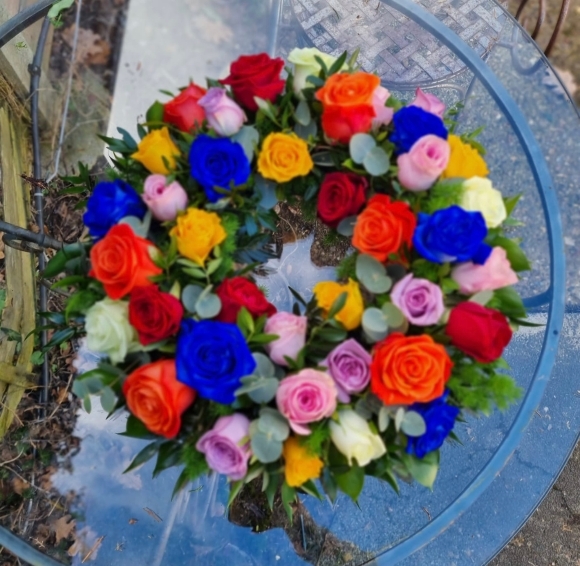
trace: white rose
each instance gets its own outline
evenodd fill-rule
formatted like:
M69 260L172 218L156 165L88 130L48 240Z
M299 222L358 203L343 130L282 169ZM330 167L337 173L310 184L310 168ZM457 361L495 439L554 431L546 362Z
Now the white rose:
M376 434L372 432L367 421L361 417L353 410L343 410L339 412L339 422L330 421L330 435L333 442L339 451L346 456L352 466L352 459L355 458L359 466L366 466L370 461L380 457L386 453L386 448L382 439Z
M107 355L113 364L123 362L128 352L141 350L141 346L138 341L137 331L130 324L128 318L128 301L116 301L106 297L92 306L87 312L85 322L85 327L87 334L87 346L89 350Z
M321 69L320 64L316 61L315 56L320 57L329 69L337 59L332 56L322 52L316 48L294 48L289 54L287 60L294 65L294 76L293 85L294 91L298 96L302 98L301 91L308 86L313 86L306 82L307 77L313 75L317 77Z
M488 228L494 228L498 226L506 219L507 215L506 209L500 191L493 188L491 181L485 178L475 176L463 182L463 193L461 199L460 206L467 211L479 211L483 216Z

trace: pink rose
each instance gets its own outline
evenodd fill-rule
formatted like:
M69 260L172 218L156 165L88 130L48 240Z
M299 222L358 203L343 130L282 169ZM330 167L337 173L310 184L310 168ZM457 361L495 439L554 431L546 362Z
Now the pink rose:
M445 111L445 105L439 98L432 94L423 92L420 88L416 88L416 97L408 106L415 106L421 108L426 111L434 114L442 118Z
M518 276L513 270L507 256L505 249L501 247L494 247L490 255L484 264L480 265L469 262L456 266L451 273L451 278L459 284L460 292L464 294L474 294L480 291L487 290L493 290L518 283Z
M294 360L305 344L307 325L307 318L304 316L299 316L285 312L278 312L266 320L264 331L267 334L279 335L279 338L265 346L266 350L270 357L276 364L284 366L288 365L284 357L285 355Z
M159 174L154 174L147 177L144 184L144 191L142 197L145 203L151 211L152 215L158 220L163 221L170 221L175 219L178 211L184 210L187 206L188 198L186 193L182 186L176 181L166 185L166 177Z
M301 435L308 435L312 432L303 424L318 421L333 414L337 405L337 390L333 379L326 373L312 369L303 369L299 373L285 378L281 381L276 394L277 409L288 419L290 426L295 433Z
M249 436L250 420L244 415L235 413L235 414L219 418L212 429L201 436L196 445L196 449L205 455L209 468L218 473L226 475L232 480L236 481L241 479L247 474L247 463L251 453L249 441L240 446L241 440Z
M329 353L325 361L320 364L327 367L329 373L335 382L338 392L338 400L346 404L350 402L350 394L359 393L365 389L369 383L370 379L370 366L372 358L368 351L363 348L355 339L350 338L340 344Z
M394 112L393 108L387 107L384 105L390 96L389 90L382 86L378 86L373 93L373 107L375 112L375 116L372 121L372 127L374 131L383 125L388 125L392 120Z
M397 158L398 170L398 178L401 184L407 189L413 191L422 191L431 187L435 181L443 172L447 166L450 155L450 148L448 142L437 136L430 134L418 139L408 152L401 155Z
M412 274L408 274L394 285L391 294L391 299L394 305L398 307L403 313L410 323L420 326L425 326L436 324L441 317L444 311L443 295L441 288L437 285L425 279L418 278L414 278Z
M229 98L225 90L217 87L212 87L207 92L197 103L205 110L206 118L210 127L214 129L217 134L221 136L228 137L237 133L247 119L245 114L239 105Z

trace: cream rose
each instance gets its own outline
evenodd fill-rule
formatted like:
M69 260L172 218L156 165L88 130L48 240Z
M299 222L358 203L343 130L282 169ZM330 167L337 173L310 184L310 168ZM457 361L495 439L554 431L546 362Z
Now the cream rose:
M318 76L321 69L320 64L316 61L315 57L320 57L328 68L332 66L337 58L322 52L316 48L294 48L289 54L287 60L294 65L293 87L296 94L302 98L301 91L311 85L306 80L309 75Z
M501 192L493 188L492 183L489 179L475 176L463 182L463 193L461 199L460 206L465 210L474 212L479 211L483 216L488 228L493 228L498 226L506 219L507 215Z
M121 363L125 358L128 352L137 351L141 349L136 331L130 324L128 320L128 302L112 300L109 297L97 302L87 311L85 325L87 336L87 346L89 350L107 355L113 364Z
M352 463L354 457L360 467L366 466L370 461L378 458L386 453L386 448L382 439L376 434L372 432L367 421L361 417L353 410L343 410L338 413L339 418L338 422L331 420L329 424L331 440L342 454L347 457L350 466Z

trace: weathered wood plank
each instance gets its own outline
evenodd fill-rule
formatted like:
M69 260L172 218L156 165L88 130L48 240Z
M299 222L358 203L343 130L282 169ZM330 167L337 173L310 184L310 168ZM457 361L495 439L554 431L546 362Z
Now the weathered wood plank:
M20 172L29 170L30 166L29 154L22 142L28 138L25 127L14 119L8 107L0 107L0 183L2 191L5 221L24 227L27 226L27 208L28 193L20 177ZM32 255L11 249L8 245L5 250L6 288L6 305L2 313L1 325L19 332L23 339L35 326L35 273ZM31 355L34 347L34 340L32 336L23 342L14 367L14 372L5 372L11 377L0 381L0 439L4 435L14 418L18 404L29 382L26 376L32 373ZM13 365L16 352L16 342L5 339L0 342L0 363ZM11 383L5 383L9 378Z

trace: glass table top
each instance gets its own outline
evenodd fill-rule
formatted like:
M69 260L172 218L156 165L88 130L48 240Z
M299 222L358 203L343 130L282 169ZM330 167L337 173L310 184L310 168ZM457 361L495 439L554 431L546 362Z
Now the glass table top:
M418 485L402 485L400 497L376 479L368 477L357 508L347 497L339 497L335 504L303 497L298 520L290 527L272 515L264 532L251 532L243 509L226 510L228 487L224 478L204 477L171 501L171 493L180 469L168 470L152 481L152 462L129 474L122 473L144 443L114 434L124 430L123 416L108 421L97 403L91 414L79 413L75 434L83 440L70 469L57 471L52 483L61 491L76 493L77 535L89 550L102 540L90 559L97 565L131 564L288 565L310 563L319 565L400 564L407 566L485 564L502 548L542 499L566 461L580 430L580 391L574 370L580 347L580 291L579 272L580 198L576 189L576 165L580 151L580 121L572 103L538 48L521 34L519 26L494 2L425 1L424 7L471 46L513 100L531 130L530 147L538 149L536 164L545 159L551 180L543 189L536 179L521 136L491 91L474 74L475 67L430 33L427 20L408 18L402 10L377 0L173 0L164 4L162 18L158 0L131 0L109 134L119 126L131 130L161 89L174 90L192 78L201 83L206 76L225 76L229 62L242 53L266 51L283 55L295 46L317 45L330 53L362 43L365 63L380 70L383 82L399 97L410 100L418 83L450 104L461 101L460 131L486 124L481 138L494 185L508 195L523 194L517 216L525 225L514 228L534 266L523 278L518 289L528 300L531 321L543 324L564 304L563 282L566 275L564 324L548 327L558 336L546 336L546 326L520 329L505 353L515 379L528 395L508 411L456 424L455 430L463 445L446 444L441 451L441 470L432 492ZM332 268L311 265L308 240L285 244L281 257L270 264L275 273L264 281L278 307L286 308L288 283L306 294L318 279L331 276ZM556 196L561 210L561 232L557 210L549 210L544 203ZM558 266L565 249L566 273ZM560 338L556 357L549 350ZM262 508L249 511L258 517ZM82 552L72 562L81 563Z

